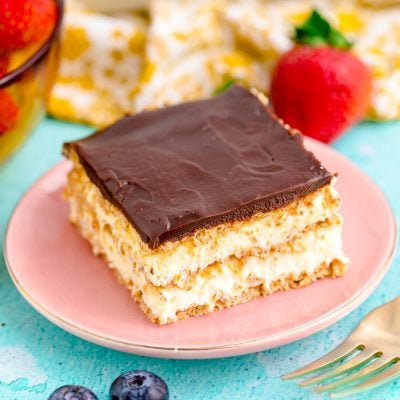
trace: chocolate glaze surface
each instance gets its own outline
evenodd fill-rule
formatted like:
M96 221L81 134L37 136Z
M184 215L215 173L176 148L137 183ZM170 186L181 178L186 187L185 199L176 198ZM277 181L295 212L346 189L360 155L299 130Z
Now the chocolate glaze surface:
M202 228L207 228L230 221L247 219L256 212L267 212L283 206L329 183L332 176L311 153L304 149L301 135L290 133L253 94L238 86L234 86L223 94L208 100L192 102L124 118L113 125L82 140L66 144L65 151L75 150L90 179L112 203L120 209L150 248L155 248L167 240L178 240Z

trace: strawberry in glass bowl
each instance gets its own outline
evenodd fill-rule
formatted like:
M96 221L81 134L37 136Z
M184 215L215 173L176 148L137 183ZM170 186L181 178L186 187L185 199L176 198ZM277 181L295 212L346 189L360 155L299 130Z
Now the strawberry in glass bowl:
M63 11L63 0L0 0L0 164L13 153L24 141L40 120L45 112L47 98L54 79L58 64L59 42L59 34Z

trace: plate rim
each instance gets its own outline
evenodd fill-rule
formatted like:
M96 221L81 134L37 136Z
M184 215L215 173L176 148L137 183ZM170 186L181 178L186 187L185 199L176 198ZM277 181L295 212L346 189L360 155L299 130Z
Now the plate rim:
M22 285L15 275L7 254L7 246L10 229L13 219L23 201L34 187L68 162L68 160L62 160L51 167L30 184L18 200L9 218L6 228L3 244L3 255L7 270L15 286L24 299L38 312L55 325L76 336L93 343L112 349L139 355L162 358L185 359L208 359L235 356L273 348L297 341L320 331L338 321L346 316L364 302L372 293L382 280L389 268L395 254L397 239L397 226L394 212L385 194L375 181L355 163L337 150L313 139L306 137L305 146L308 151L307 142L311 142L315 146L322 148L326 147L355 168L373 185L384 201L391 218L390 230L393 238L390 249L374 276L363 289L349 299L339 307L329 311L309 322L275 334L223 345L201 346L191 347L181 346L175 347L140 344L109 337L84 329L73 323L62 318L36 301ZM278 344L274 343L277 338L281 338ZM290 338L296 334L300 334L294 339Z

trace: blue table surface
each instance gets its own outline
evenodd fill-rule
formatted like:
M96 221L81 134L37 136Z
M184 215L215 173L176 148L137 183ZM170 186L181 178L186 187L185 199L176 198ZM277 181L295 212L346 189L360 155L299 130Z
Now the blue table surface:
M146 369L157 373L167 381L172 399L215 400L234 399L323 399L328 397L300 388L293 382L284 382L279 378L282 374L301 366L324 354L342 341L371 309L391 299L400 293L399 254L398 250L391 267L383 281L367 301L345 318L325 330L292 344L262 352L238 357L212 360L170 360L142 357L118 352L92 344L73 336L52 324L34 310L16 290L8 274L1 253L0 260L0 400L46 400L50 393L59 386L72 383L91 387L101 400L108 400L108 388L113 379L124 371L132 369ZM49 119L41 123L21 150L0 169L0 240L3 241L8 219L22 193L42 174L61 159L60 149L63 142L85 136L92 128ZM335 148L357 163L383 190L390 202L398 219L400 212L399 162L400 158L400 122L380 123L367 122L355 127L334 144ZM400 397L400 379L354 399L392 399Z

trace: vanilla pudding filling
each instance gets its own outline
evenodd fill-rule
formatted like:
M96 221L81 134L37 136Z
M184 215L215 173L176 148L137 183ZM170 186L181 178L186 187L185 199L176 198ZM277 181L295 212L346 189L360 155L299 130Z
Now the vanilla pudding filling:
M218 301L238 298L250 288L259 287L263 295L270 294L275 291L272 286L272 282L281 281L284 286L286 280L297 280L304 274L311 278L321 265L327 268L334 262L344 265L347 261L342 250L341 228L343 220L336 214L331 221L311 228L301 235L293 239L290 243L284 244L260 256L250 256L239 259L233 256L225 261L211 265L201 273L196 274L188 283L186 288L180 288L175 285L149 288L145 285L149 285L145 279L137 280L137 285L133 284L133 291L138 290L142 293L142 300L152 311L153 315L162 323L166 323L175 319L177 312L186 310L196 306L206 306L210 312L214 309ZM331 276L335 277L335 272L331 271Z

